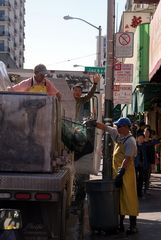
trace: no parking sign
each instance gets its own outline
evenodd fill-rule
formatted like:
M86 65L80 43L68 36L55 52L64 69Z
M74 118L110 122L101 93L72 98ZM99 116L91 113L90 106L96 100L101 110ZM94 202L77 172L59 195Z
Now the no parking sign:
M119 32L115 34L115 57L120 58L128 58L133 57L133 56L134 34L133 32Z

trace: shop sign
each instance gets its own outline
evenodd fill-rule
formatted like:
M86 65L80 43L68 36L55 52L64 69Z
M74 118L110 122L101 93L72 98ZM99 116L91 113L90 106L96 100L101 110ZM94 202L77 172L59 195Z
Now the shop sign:
M118 63L120 64L115 64L114 77L114 83L132 83L133 79L133 64L124 64Z
M126 32L135 32L136 28L141 24L148 23L150 23L151 19L151 13L149 12L130 12L126 11L124 12L123 13L123 31Z
M129 85L123 84L119 84L121 85L114 85L113 92L113 101L114 105L119 104L129 104L131 103L132 95L132 85L130 84L131 85L127 84Z

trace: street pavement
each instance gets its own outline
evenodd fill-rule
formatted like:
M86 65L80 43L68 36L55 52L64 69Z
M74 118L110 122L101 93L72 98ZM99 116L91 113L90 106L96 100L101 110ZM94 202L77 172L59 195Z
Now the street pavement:
M67 240L111 240L118 239L141 240L161 240L161 173L151 174L151 180L150 187L147 194L141 199L139 199L139 207L140 211L139 215L137 219L137 223L138 233L137 233L133 235L127 236L126 233L112 234L98 233L100 234L93 234L91 233L89 224L88 219L88 212L87 203L85 209L84 225L82 227L79 223L78 217L74 214L70 219L70 226L68 229ZM125 229L127 229L129 222L128 215L125 220ZM69 235L69 230L70 228L70 233Z

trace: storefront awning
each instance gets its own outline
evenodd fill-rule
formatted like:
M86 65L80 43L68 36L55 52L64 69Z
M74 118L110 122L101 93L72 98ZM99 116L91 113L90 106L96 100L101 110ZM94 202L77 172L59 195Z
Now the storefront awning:
M155 105L153 104L157 104L161 103L161 83L148 83L146 84L142 84L137 86L133 94L133 99L135 99L135 103L133 100L132 108L133 106L133 111L136 113L141 113L147 111L148 111Z

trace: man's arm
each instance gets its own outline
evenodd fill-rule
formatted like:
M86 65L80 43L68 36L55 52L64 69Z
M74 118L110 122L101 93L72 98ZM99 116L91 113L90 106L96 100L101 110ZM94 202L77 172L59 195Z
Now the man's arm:
M104 131L106 131L110 134L113 141L116 142L116 140L118 136L118 132L116 128L112 127L100 122L96 122L96 127Z
M95 74L94 76L93 74L93 85L90 90L85 96L81 97L81 101L84 102L86 102L90 100L90 98L92 98L93 97L96 90L97 84L100 80L100 75L99 74Z
M31 83L31 79L27 79L25 80L24 80L17 84L13 86L7 88L8 91L17 92L23 92L28 91L29 87L30 89Z
M58 96L56 97L60 100L62 95L61 94L57 88L55 86L50 80L46 79L46 81L47 91L48 95L53 96Z
M93 84L93 85L90 90L86 95L81 97L80 100L80 101L85 103L86 102L90 100L90 98L92 98L93 97L96 90L96 88L97 84Z

